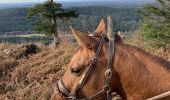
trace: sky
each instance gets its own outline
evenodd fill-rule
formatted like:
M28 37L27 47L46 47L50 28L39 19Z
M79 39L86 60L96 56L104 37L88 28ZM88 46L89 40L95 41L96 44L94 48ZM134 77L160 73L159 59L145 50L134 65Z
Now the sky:
M48 0L0 0L0 3L18 3L31 2L43 2ZM85 1L83 0L53 0L56 1ZM124 1L122 0L103 0L106 1ZM141 1L139 0L124 0L127 1ZM93 1L98 1L96 0L92 0ZM90 0L88 0L88 1L92 1ZM147 0L149 1L151 0ZM100 1L101 1L102 0L100 0Z
M44 2L43 1L47 1L47 0L0 0L0 3ZM83 0L55 0L55 1L83 1ZM135 1L135 0L127 0L127 1ZM119 0L113 0L113 1L119 1ZM97 0L94 1L97 1ZM105 0L106 1L106 0ZM137 1L137 0L136 0Z
M46 0L0 0L0 3L16 3L29 2L39 2L48 1ZM54 0L57 1L74 1L72 0ZM76 1L81 1L79 0L73 0Z
M48 1L46 0L0 0L0 3L16 3L29 2L39 2ZM72 0L54 0L57 1L74 1ZM79 0L75 0L77 1Z

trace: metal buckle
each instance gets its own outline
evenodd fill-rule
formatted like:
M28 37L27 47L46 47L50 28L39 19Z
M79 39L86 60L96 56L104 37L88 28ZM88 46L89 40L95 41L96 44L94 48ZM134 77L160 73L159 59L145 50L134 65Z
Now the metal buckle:
M105 77L107 78L111 78L112 76L112 70L111 69L107 69L105 72Z

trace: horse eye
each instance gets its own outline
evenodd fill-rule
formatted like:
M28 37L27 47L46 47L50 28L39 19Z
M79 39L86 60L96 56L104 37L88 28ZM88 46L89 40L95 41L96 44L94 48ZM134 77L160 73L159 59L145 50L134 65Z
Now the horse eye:
M81 73L81 68L71 68L70 70L72 74L77 75L75 76L79 76Z

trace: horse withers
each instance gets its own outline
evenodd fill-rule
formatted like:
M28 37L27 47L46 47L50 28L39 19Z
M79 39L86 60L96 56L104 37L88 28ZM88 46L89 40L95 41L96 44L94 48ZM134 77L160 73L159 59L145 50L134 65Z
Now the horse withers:
M69 64L67 69L63 77L57 83L51 98L53 100L66 100L64 99L73 100L106 100L111 99L110 96L113 91L119 94L123 100L145 100L163 93L170 91L170 63L164 59L150 54L138 48L125 44L122 40L119 35L112 35L115 37L110 39L108 34L112 29L111 25L108 24L107 32L106 32L104 20L102 19L99 24L98 28L96 30L94 35L89 36L71 27L71 30L80 46L78 52L74 56ZM113 46L114 50L112 59L112 65L113 66L109 67L108 61L108 57L110 54L109 48L110 46L110 42L113 41L114 38L114 44ZM170 97L166 96L168 97L159 100L170 100ZM107 22L111 24L110 20Z

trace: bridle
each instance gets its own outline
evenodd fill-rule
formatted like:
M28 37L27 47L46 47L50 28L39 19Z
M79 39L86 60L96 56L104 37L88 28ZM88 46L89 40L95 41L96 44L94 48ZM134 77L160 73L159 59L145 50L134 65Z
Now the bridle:
M106 100L110 100L112 99L111 94L112 90L111 92L110 82L113 74L112 66L113 64L114 50L114 46L115 34L112 34L112 38L110 35L109 42L109 48L108 63L107 68L105 72L105 83L102 89L93 95L89 96L90 97L81 98L77 98L77 92L81 89L82 89L86 82L87 82L88 76L89 76L97 61L97 59L100 53L104 43L106 39L106 36L102 35L100 41L99 45L95 54L91 61L91 63L90 63L88 68L86 69L81 78L78 84L75 89L71 92L66 88L61 78L60 80L59 80L56 85L57 85L56 88L57 86L57 91L63 95L61 96L64 96L66 100L93 100L97 98L102 95L106 94L107 98ZM112 31L113 30L109 30L107 31ZM111 33L113 32L109 32Z
M81 98L77 98L78 96L77 97L77 92L81 89L82 89L86 82L88 78L88 76L89 76L97 61L97 59L100 53L102 48L105 41L106 36L102 35L100 41L99 45L95 54L91 61L90 65L89 66L85 71L82 76L78 84L75 89L71 92L66 88L61 78L60 80L59 80L56 85L57 91L64 96L66 100L93 100L97 98L102 95L106 94L107 98L107 100L111 100L111 98L112 100L111 95L112 90L111 92L110 82L112 77L113 72L112 69L114 53L114 48L115 34L112 34L112 30L110 29L112 26L111 17L107 19L110 20L108 24L109 27L110 25L110 28L108 28L109 47L108 52L109 50L108 59L108 63L107 68L105 72L105 83L102 89L93 95L89 96L90 97Z

